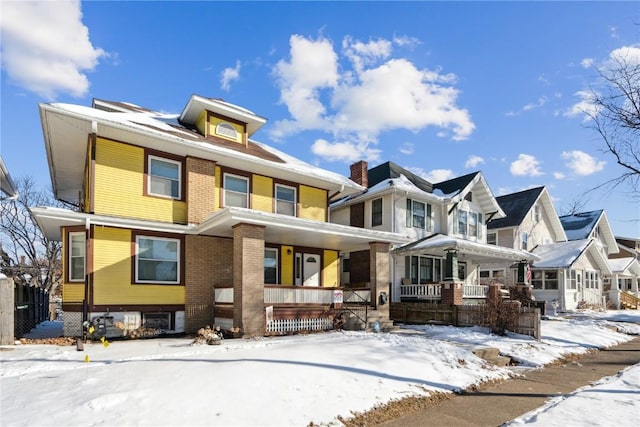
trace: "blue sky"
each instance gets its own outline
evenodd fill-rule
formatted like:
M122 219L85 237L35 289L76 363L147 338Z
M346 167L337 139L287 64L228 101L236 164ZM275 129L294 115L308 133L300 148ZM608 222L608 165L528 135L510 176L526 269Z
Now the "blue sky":
M560 215L579 201L584 211L604 208L616 235L640 238L640 208L626 188L583 193L623 173L612 157L604 153L598 136L586 126L580 107L588 106L587 90L598 82L596 68L618 51L640 56L640 7L637 2L124 2L1 2L1 155L14 178L31 174L44 187L50 183L37 106L39 102L60 102L90 105L92 98L129 102L160 111L180 113L192 93L217 98L248 108L269 121L253 138L318 166L346 175L352 162L364 158L372 166L390 160L435 182L481 170L496 196L546 184Z

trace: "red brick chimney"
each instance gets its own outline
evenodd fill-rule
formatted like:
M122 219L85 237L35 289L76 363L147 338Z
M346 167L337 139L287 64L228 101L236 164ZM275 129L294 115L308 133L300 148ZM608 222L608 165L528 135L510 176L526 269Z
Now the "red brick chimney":
M366 161L361 160L355 163L350 166L350 179L355 182L365 187L368 187L368 165Z

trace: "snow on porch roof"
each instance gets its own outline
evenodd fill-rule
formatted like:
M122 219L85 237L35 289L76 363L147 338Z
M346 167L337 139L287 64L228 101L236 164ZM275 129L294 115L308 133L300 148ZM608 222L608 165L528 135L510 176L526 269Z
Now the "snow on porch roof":
M476 242L439 234L435 234L414 242L413 242L392 251L397 255L414 254L437 254L441 255L450 250L455 250L461 253L468 254L474 257L492 259L513 261L528 260L535 260L539 258L536 255L529 252L516 250L508 248Z

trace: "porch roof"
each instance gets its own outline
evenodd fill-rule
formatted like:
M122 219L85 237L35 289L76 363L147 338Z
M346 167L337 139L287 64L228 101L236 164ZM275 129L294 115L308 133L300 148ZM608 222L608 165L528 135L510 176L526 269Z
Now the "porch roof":
M270 243L348 251L369 249L369 242L385 242L393 245L406 244L410 238L396 233L385 232L297 218L284 215L260 212L241 208L225 208L212 214L203 223L196 225L185 225L83 213L61 208L43 207L35 207L31 210L40 228L49 239L61 240L60 227L93 224L99 225L180 234L203 235L233 238L233 226L242 223L265 226L265 241Z
M589 239L575 240L567 242L562 242L538 246L534 249L534 253L539 256L539 260L532 265L533 268L560 268L567 269L572 267L577 261L581 257L585 254L589 254L590 258L589 262L600 270L604 274L611 274L611 270L607 261L607 259L597 247L593 240Z
M443 256L447 250L456 250L462 259L467 259L479 263L494 263L497 261L506 261L510 262L524 260L532 261L538 259L537 256L529 252L476 242L439 234L435 234L414 242L413 242L394 250L394 254L403 255L424 255Z
M636 259L632 257L627 257L623 258L608 259L607 261L612 272L614 274L622 275L627 276L640 275L640 262Z

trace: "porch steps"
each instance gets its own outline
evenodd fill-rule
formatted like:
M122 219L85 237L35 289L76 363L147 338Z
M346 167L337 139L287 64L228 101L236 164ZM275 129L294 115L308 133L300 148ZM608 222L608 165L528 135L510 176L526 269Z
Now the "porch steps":
M637 297L629 292L623 291L620 294L620 300L621 306L625 309L634 309L636 310L640 308L640 298Z
M494 365L499 366L507 366L512 362L510 357L501 356L499 349L490 347L477 347L471 350L476 356Z
M399 330L398 326L394 325L393 321L388 318L383 316L376 311L370 309L367 314L367 319L366 323L361 319L351 313L346 313L347 317L344 329L346 330L359 331L376 332L376 322L378 322L380 332L389 332Z

